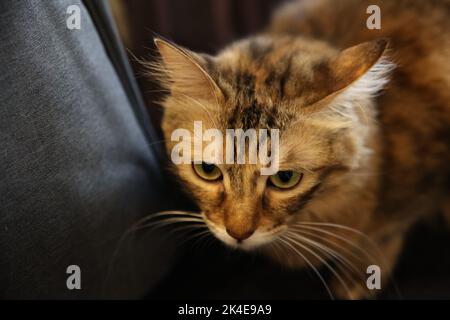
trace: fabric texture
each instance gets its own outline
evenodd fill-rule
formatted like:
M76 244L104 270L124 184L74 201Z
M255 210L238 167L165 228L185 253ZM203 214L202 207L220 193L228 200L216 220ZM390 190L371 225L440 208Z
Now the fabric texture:
M119 240L134 221L165 206L160 192L166 187L160 177L158 163L144 129L140 124L85 6L77 0L42 1L24 0L1 0L0 5L0 146L0 296L6 298L136 298L141 296L157 282L167 269L173 256L173 246L154 233L132 234L119 244ZM81 268L81 290L68 290L66 268L75 264ZM81 30L69 30L66 25L67 9L71 5L77 5L81 10Z

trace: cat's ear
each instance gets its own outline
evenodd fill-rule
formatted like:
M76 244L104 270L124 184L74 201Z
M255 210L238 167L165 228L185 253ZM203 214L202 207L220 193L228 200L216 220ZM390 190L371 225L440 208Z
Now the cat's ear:
M163 40L156 38L154 42L162 58L163 71L168 79L167 86L173 95L180 95L195 99L208 100L216 103L222 96L221 90L202 65L206 64L203 57L190 51Z
M389 75L395 65L386 58L386 52L388 45L388 41L384 39L362 43L344 50L335 57L329 60L327 64L328 82L327 88L328 92L323 100L319 101L318 105L325 105L337 97L355 101L368 99L380 92L389 80Z
M384 70L379 67L375 69L373 68L378 64L380 59L383 55L387 47L387 41L383 39L373 41L365 42L342 51L332 62L334 64L335 80L339 85L346 87L362 77L362 76L370 74L379 77L384 75Z

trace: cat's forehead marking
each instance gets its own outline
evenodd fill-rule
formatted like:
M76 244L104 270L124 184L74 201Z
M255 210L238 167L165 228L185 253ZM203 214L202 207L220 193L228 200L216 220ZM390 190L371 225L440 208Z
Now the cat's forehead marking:
M253 128L253 129L264 128L274 128L278 126L277 119L278 110L272 101L256 96L255 81L256 77L248 72L243 73L237 73L235 77L235 95L228 111L228 119L227 124L228 128L241 128L245 130Z
M266 74L261 80L259 75L255 74L248 70L238 71L234 74L234 79L232 86L234 90L232 98L229 103L227 127L232 128L241 128L245 130L253 128L253 129L264 128L270 129L279 128L281 124L278 117L279 111L277 101L273 99L269 93L273 89L275 80L271 80L267 81L268 77L274 79L275 74Z
M302 39L286 36L281 38L265 37L256 37L239 42L217 56L215 74L218 79L218 84L225 92L227 97L236 103L228 108L235 107L239 109L239 104L276 105L278 109L281 102L296 100L298 104L307 105L316 101L327 94L334 84L330 79L329 58L335 56L336 50L319 41L313 42Z
M281 110L280 104L286 96L286 86L290 77L294 53L280 45L275 46L271 41L264 41L260 39L253 39L235 49L234 54L225 53L219 61L217 72L218 72L219 84L224 84L228 101L226 109L226 127L247 129L255 128L281 129L287 117L288 110ZM237 55L241 59L236 59Z
M249 193L254 191L256 187L257 181L260 175L259 170L254 167L243 165L231 165L226 169L229 177L231 186L233 191L236 197L242 196Z

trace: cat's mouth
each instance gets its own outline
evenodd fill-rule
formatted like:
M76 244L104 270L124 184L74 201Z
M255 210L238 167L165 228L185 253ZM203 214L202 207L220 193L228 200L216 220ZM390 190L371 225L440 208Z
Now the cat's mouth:
M229 235L225 228L217 225L206 217L204 215L204 220L209 229L213 235L227 245L233 248L248 251L267 245L273 241L288 228L285 226L279 226L268 231L255 230L253 234L244 240L240 240L236 239Z

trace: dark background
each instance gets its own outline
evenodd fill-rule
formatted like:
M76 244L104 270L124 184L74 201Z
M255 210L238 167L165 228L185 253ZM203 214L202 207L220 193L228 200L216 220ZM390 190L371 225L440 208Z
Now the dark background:
M158 128L161 114L161 110L152 102L158 99L158 86L142 76L142 67L133 57L150 59L155 54L152 39L156 34L192 50L209 53L214 53L232 41L262 30L269 20L272 10L283 1L275 0L129 0L111 0L125 45L129 51L131 60L154 123ZM311 270L293 271L274 265L269 261L254 254L246 254L226 248L217 241L209 239L205 242L186 244L179 249L184 253L172 272L148 297L154 299L187 299L191 298L216 299L222 298L229 299L303 299L328 298L320 282ZM450 298L450 235L447 224L439 220L421 224L411 231L407 244L399 263L394 276L401 293L399 296L392 286L383 291L381 298L391 299L406 298ZM179 191L174 190L174 197L178 197Z
M285 2L280 0L141 0L110 0L115 15L118 21L119 29L125 45L130 54L130 59L134 68L145 99L154 124L158 129L161 116L161 110L153 101L157 100L160 94L158 85L152 82L143 74L144 68L136 59L150 59L156 55L156 49L153 43L154 36L161 36L193 51L214 54L231 42L262 30L268 23L271 13L279 4Z

